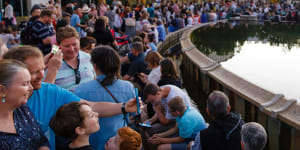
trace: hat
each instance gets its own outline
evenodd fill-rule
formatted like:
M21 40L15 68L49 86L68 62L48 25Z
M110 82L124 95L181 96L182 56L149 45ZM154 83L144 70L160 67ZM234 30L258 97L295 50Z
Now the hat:
M93 2L90 6L92 8L96 8L96 6Z
M86 4L85 6L83 6L82 11L83 13L87 13L91 10L90 9Z
M67 12L63 11L62 12L62 16L64 17L68 16L71 17L71 14Z

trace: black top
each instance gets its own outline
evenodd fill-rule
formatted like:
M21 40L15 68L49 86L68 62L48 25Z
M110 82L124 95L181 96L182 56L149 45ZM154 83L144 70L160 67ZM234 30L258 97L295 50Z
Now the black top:
M150 72L147 69L147 65L144 60L145 58L145 56L143 52L138 55L139 56L134 57L132 62L129 67L128 72L126 74L132 77L134 77L134 82L135 82L139 85L140 85L143 90L144 84L137 75L141 73L149 74L148 73Z
M130 77L134 77L139 73L148 73L147 66L147 65L144 60L145 58L145 57L144 53L140 53L138 56L134 57L132 62L128 70L127 75L132 76Z
M174 85L180 88L182 88L182 85L180 79L177 79L173 77L165 76L161 76L161 78L157 84L159 86L167 85L169 84Z
M200 134L200 141L202 149L203 150L241 150L241 143L240 145L241 139L241 133L240 135L241 128L244 122L239 114L231 113L229 113L229 114L223 117L216 118L216 119L211 122L208 128L201 131Z
M96 39L97 43L97 45L101 44L104 45L108 45L112 46L115 39L114 38L111 33L107 28L106 30L102 31L96 31L93 33L93 37Z
M44 146L50 147L48 140L44 134L38 123L35 119L32 113L27 105L25 104L14 110L13 114L15 129L16 129L16 133L12 133L0 132L0 149L3 150L9 150L13 149L14 150L23 149L30 150L39 149L39 147Z
M83 146L78 148L70 148L70 147L67 149L65 150L92 150L94 149L90 146L92 145L85 145L87 146Z

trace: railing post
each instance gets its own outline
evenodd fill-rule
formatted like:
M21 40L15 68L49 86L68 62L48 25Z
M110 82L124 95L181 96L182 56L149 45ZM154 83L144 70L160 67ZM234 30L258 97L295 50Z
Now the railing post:
M269 144L269 149L272 150L279 150L279 148L280 144L279 146L280 140L279 142L280 130L281 122L278 120L271 117L268 117L268 126L267 130L270 132L268 132Z
M292 128L291 131L291 148L289 149L294 150L299 150L300 148L300 131L295 129L296 128Z

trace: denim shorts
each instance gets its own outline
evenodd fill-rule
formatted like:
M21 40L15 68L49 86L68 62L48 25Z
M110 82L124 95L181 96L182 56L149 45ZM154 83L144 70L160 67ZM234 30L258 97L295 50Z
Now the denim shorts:
M173 143L171 144L172 150L185 150L188 144L187 142L182 142L184 143Z

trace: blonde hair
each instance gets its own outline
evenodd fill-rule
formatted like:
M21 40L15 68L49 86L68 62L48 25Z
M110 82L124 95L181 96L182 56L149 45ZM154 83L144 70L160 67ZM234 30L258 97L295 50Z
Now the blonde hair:
M80 39L80 38L79 34L75 28L73 27L65 26L67 27L63 27L59 28L59 29L56 34L56 39L58 44L60 44L63 40L74 37L78 39L79 41Z
M152 65L153 66L159 66L160 61L164 58L159 54L159 53L155 51L150 51L152 52L149 52L145 58L145 61Z
M108 25L109 24L109 20L107 16L100 16L99 19L101 19L105 21L105 25Z

